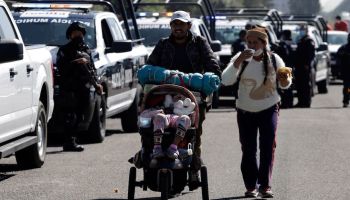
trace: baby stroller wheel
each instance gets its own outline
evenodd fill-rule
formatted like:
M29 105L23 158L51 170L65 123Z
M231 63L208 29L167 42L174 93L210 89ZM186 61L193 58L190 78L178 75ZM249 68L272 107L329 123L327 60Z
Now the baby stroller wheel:
M159 183L159 184L161 195L161 200L168 200L169 188L169 175L168 171L164 172L161 172L160 175L159 180L160 178Z
M207 170L206 166L202 166L200 170L201 180L202 197L203 200L209 200L209 196L208 181Z
M128 200L134 200L135 193L136 179L136 169L135 167L131 167L129 173L129 178L128 195Z

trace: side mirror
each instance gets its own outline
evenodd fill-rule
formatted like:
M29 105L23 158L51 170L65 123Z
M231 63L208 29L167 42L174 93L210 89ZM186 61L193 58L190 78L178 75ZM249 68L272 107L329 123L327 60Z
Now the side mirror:
M221 45L222 45L220 41L219 40L215 40L213 41L212 41L210 45L213 51L213 52L217 52L221 51Z
M126 40L124 41L115 41L113 42L111 47L107 48L106 49L106 53L121 53L125 52L132 51L132 47L133 47L132 43L134 43L130 40Z
M322 43L321 43L317 50L320 51L328 51L328 44L324 42Z
M10 62L11 61L22 60L23 58L23 45L19 40L15 39L11 40L7 40L1 39L0 42L0 63Z

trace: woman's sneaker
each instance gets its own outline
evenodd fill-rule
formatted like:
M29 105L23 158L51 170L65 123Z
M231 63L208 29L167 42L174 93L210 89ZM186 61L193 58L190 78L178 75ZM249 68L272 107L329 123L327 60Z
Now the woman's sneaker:
M248 189L245 193L245 197L249 197L247 198L251 197L255 197L254 198L258 196L258 192L257 189Z
M261 189L260 192L260 196L263 198L273 198L274 196L274 195L270 187L266 187L268 188Z

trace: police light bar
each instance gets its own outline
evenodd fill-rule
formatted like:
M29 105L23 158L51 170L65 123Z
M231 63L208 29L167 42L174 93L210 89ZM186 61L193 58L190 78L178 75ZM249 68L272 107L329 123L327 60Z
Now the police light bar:
M12 7L17 8L37 8L44 9L42 8L55 9L90 9L94 6L91 4L64 4L56 3L52 4L44 3L16 3L12 5Z
M163 13L155 12L137 12L136 15L138 17L170 17L174 14L171 12L161 12Z

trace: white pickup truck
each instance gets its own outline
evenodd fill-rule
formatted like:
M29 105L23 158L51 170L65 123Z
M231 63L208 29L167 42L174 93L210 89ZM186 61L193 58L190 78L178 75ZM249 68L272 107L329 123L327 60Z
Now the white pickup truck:
M41 167L44 162L46 154L47 138L47 122L51 117L54 105L53 96L52 59L50 52L45 47L39 46L35 46L25 47L18 29L6 4L3 0L0 0L0 125L1 129L0 134L0 159L15 154L18 165L23 168L30 168Z

